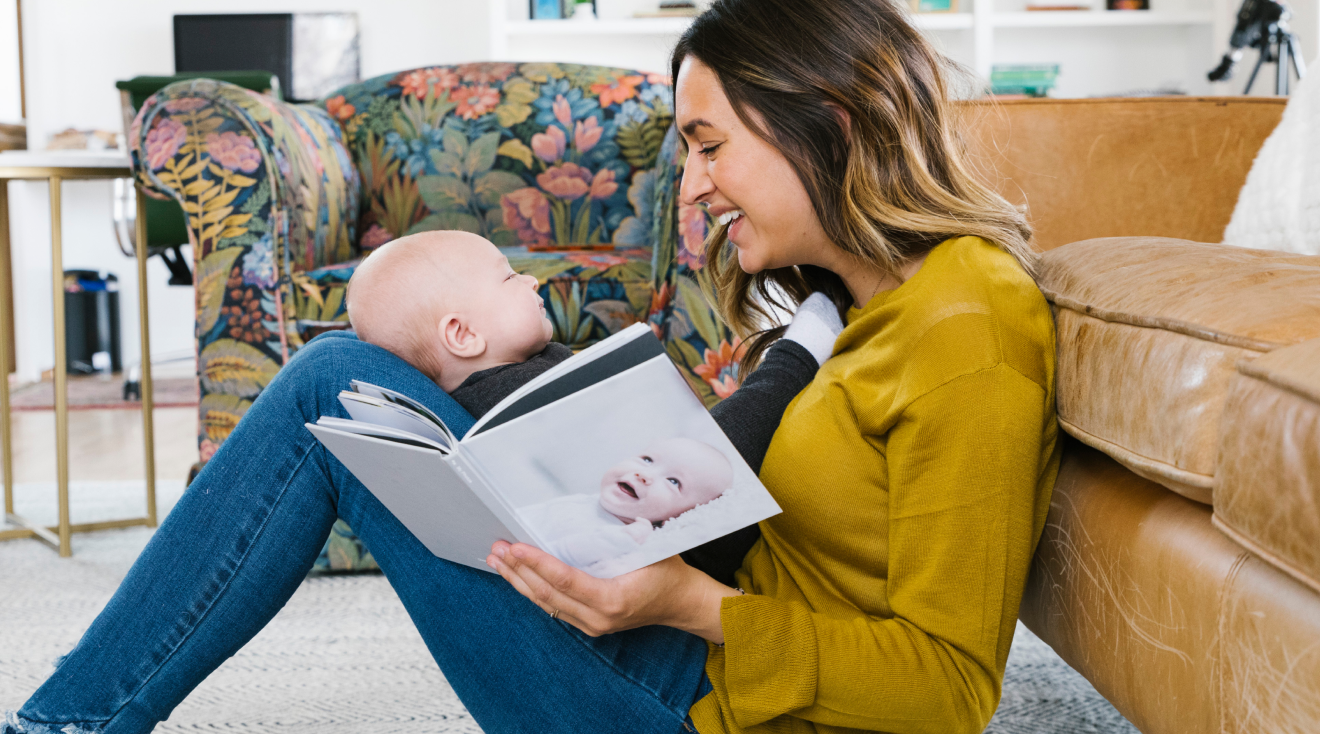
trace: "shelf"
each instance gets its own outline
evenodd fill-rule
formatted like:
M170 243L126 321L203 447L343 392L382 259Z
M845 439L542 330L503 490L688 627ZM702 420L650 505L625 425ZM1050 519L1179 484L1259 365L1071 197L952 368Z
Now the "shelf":
M959 12L951 13L920 13L909 16L917 28L925 30L952 30L971 29L973 25L973 17L971 13Z
M999 28L1049 28L1072 27L1212 25L1214 21L1213 13L1196 11L1169 12L1149 11L1107 11L1065 11L1005 12L992 14L992 25Z
M645 35L678 35L688 28L692 18L668 18L611 19L590 21L562 20L529 20L507 21L504 26L505 35L511 37L547 36ZM911 16L915 24L919 29L934 30L970 29L973 25L971 13L926 13Z
M588 21L566 20L509 21L504 27L508 36L573 36L596 35L679 35L691 24L692 18L674 18L614 19Z

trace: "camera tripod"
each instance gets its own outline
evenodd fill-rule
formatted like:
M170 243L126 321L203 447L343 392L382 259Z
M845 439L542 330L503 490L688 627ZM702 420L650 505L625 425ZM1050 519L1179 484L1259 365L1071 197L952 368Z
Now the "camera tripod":
M1305 66L1298 49L1298 38L1289 31L1287 20L1292 16L1287 6L1277 0L1244 0L1230 42L1230 50L1223 58L1218 66L1208 74L1209 80L1215 82L1230 78L1233 66L1240 60L1246 47L1259 48L1260 55L1244 89L1244 94L1249 94L1262 66L1268 63L1276 64L1275 94L1285 95L1289 94L1290 70L1295 71L1298 79L1302 79L1305 73Z
M1305 65L1299 53L1297 36L1276 24L1271 24L1261 45L1259 58L1249 77L1244 90L1244 95L1249 93L1262 66L1267 63L1276 63L1276 72L1275 93L1280 96L1289 94L1290 72L1290 63L1299 80L1305 75Z

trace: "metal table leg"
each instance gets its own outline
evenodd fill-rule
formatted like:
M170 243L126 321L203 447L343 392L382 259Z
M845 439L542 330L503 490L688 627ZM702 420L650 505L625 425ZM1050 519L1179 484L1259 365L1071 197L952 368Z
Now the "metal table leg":
M145 203L139 194L136 237L139 309L142 362L142 401L147 513L144 517L76 524L71 524L69 501L67 363L62 246L62 183L66 178L101 179L131 175L128 170L32 167L20 170L20 179L48 178L51 210L52 277L55 363L54 368L58 510L58 524L44 527L26 519L14 512L12 430L8 373L14 359L9 347L13 329L10 304L11 272L7 188L11 169L6 169L0 179L0 372L0 457L4 488L4 519L20 528L0 531L0 541L27 538L36 538L56 549L63 558L71 555L71 534L137 526L156 527L158 523L155 481L153 391L151 371L147 282L147 251L145 225Z
M138 275L141 364L141 397L145 454L145 467L147 514L147 526L157 527L157 508L155 483L153 393L150 353L147 268L148 250L146 231L146 219L145 196L139 189L135 197L137 204L135 224L137 269Z
M3 463L2 467L4 491L4 513L7 518L15 513L13 493L13 461L11 427L11 413L9 387L9 375L12 370L13 355L9 354L11 333L10 302L11 267L9 234L8 199L8 180L0 179L0 374L0 419L0 459Z
M54 386L58 511L59 556L71 557L71 526L69 512L67 368L67 350L65 330L64 284L62 250L61 191L63 179L59 176L51 176L49 180L50 193L54 337Z

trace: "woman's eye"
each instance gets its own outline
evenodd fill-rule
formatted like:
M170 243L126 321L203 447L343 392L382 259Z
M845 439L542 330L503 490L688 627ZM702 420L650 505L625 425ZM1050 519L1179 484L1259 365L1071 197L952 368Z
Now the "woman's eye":
M708 157L721 147L722 143L721 144L717 144L705 146L699 149L699 152Z

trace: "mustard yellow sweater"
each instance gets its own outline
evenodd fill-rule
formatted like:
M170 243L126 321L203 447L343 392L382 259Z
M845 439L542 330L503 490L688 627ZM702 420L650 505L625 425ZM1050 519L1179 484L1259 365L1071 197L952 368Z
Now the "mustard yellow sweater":
M1012 258L983 239L964 237L939 244L913 278L850 312L832 357L788 408L766 456L760 476L784 511L761 524L763 537L748 554L737 578L748 595L725 599L720 612L726 647L711 646L706 669L714 689L690 711L699 732L979 732L986 726L999 701L1003 672L1033 551L1041 533L1059 463L1054 387L1055 361L1053 321L1045 298Z

